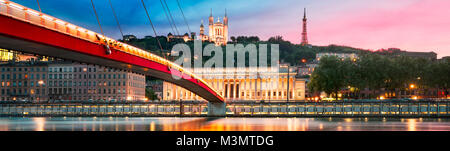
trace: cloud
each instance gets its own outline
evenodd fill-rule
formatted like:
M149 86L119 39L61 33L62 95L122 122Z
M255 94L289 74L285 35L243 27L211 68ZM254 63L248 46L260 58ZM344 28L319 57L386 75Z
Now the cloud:
M308 8L308 31L310 43L317 45L339 44L363 48L374 49L393 47L415 51L435 51L441 56L450 56L450 29L450 21L449 17L450 13L450 1L444 0L341 0L281 0L244 0L180 0L185 15L191 30L198 33L201 19L206 22L212 7L214 17L223 17L225 8L229 11L230 36L249 35L255 35L263 39L267 39L272 36L280 35L294 43L300 43L302 27L301 22L304 7ZM100 31L89 0L67 1L40 0L43 11L51 15L95 31ZM140 0L127 1L117 0L111 0L117 13L121 26L126 34L134 34L140 37L153 34ZM120 34L107 1L95 1L96 8L99 13L100 19L107 36L111 36L115 38L120 38ZM170 25L165 15L159 0L145 0L153 22L159 34L164 35L171 31ZM175 0L166 0L176 24L181 34L188 32L186 25ZM13 0L18 3L37 10L36 1L24 0Z

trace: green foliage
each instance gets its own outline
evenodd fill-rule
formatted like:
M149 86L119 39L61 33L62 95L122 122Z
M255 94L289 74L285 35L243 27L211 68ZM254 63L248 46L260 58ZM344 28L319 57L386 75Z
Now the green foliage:
M323 52L357 52L361 53L363 52L367 52L367 50L353 48L349 47L333 45L327 46L303 46L292 43L283 39L283 37L279 36L269 38L267 41L261 41L259 37L255 36L238 36L236 37L231 37L231 42L228 44L243 44L245 47L249 44L254 44L257 46L260 44L268 44L268 59L270 59L270 48L270 44L279 44L280 56L280 61L288 63L292 65L299 65L303 64L300 60L305 59L308 61L312 61L316 58L316 53ZM172 49L174 45L181 43L185 43L183 39L173 39L169 42L165 36L157 36L165 52L161 52L157 41L155 37L147 36L146 38L133 40L128 42L127 43L146 50L158 55L163 56ZM193 42L186 42L186 44L191 48L191 54L193 54L194 46ZM207 45L212 43L207 42L203 42L203 48ZM209 57L204 57L203 62L209 59ZM176 60L178 58L168 58L172 60ZM222 46L222 50L226 51L225 50L225 46ZM249 57L247 53L246 58Z
M424 89L429 88L438 88L447 90L450 84L450 60L435 61L419 58L414 58L402 56L398 57L390 57L374 54L365 54L360 56L360 58L354 62L348 59L344 60L341 60L335 57L328 57L328 56L321 58L319 65L312 75L310 84L308 85L311 90L316 91L323 91L328 94L335 93L349 86L360 89L369 88L372 90L379 90L383 88L387 91L392 92L398 89L405 89L411 84L417 85Z
M338 58L334 56L326 56L321 58L321 62L312 75L310 84L308 85L311 90L316 91L323 91L328 94L333 94L331 93L337 94L337 92L341 89L346 86L346 84L347 70L350 70L351 68L350 64L345 62L349 62L349 60L346 60L342 61Z
M260 38L256 36L240 36L236 37L232 36L233 37L230 37L232 43L239 43L244 44L255 43L260 42Z
M145 89L145 94L146 98L148 98L150 100L157 100L158 98L154 91L152 89L148 88Z

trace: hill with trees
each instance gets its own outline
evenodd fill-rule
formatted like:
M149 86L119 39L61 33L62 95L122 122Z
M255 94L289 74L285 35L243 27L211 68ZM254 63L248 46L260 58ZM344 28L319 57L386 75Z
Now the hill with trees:
M307 46L302 46L298 44L294 44L290 42L283 39L283 37L279 36L272 37L265 41L260 40L260 38L256 36L239 36L237 37L231 37L229 44L242 44L245 46L249 44L256 44L258 47L258 44L279 44L280 60L284 63L288 63L292 65L298 65L302 64L301 60L306 59L307 61L311 61L315 60L316 54L322 52L352 53L360 53L362 54L370 52L369 50L362 49L345 46L332 45L326 46L315 46L311 45ZM180 43L184 43L188 45L191 49L192 52L194 47L193 41L184 42L183 39L171 39L171 41L167 41L167 37L163 36L159 36L156 38L151 36L147 36L146 38L132 40L125 43L127 43L146 50L158 55L163 56L171 50L173 46ZM162 53L158 45L157 38L159 40L163 49ZM208 42L203 42L203 47L212 43ZM222 50L225 50L225 46L222 46ZM204 61L208 59L208 57L204 57ZM267 50L270 52L270 46ZM270 53L268 55L270 59ZM175 57L170 59L176 59ZM248 57L248 54L245 56Z

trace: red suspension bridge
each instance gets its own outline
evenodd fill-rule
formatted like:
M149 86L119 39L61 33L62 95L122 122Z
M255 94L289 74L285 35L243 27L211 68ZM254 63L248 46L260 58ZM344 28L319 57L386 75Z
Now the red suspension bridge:
M216 103L220 103L224 102L224 98L215 90L200 78L176 64L149 52L121 42L86 29L72 24L46 14L30 9L19 4L4 0L0 0L0 46L4 48L40 55L60 58L74 61L120 69L151 76L157 78L170 82L185 88L210 102ZM182 77L178 81L172 75Z

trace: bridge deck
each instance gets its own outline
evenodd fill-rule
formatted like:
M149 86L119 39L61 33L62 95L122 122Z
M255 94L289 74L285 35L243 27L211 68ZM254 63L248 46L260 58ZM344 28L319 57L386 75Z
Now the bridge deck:
M6 2L0 1L0 46L4 48L35 54L60 58L73 61L86 63L121 69L151 76L173 83L193 92L205 99L212 102L224 102L223 97L203 80L179 66L158 56L141 49L122 43L108 37L104 37L99 34L71 24L11 2ZM105 45L110 45L113 54L107 55ZM106 44L96 37L108 41ZM179 80L175 77L182 77Z

